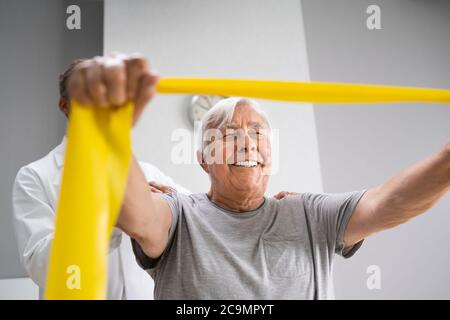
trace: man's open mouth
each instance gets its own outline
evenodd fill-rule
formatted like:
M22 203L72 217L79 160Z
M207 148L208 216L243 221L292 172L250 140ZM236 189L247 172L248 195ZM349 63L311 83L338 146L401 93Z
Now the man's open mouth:
M234 165L232 166L243 167L250 168L258 166L260 164L256 161L249 160L247 161L239 161L231 165Z

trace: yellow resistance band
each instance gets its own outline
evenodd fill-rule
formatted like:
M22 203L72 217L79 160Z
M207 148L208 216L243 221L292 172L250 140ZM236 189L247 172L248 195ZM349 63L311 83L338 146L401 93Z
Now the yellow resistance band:
M133 106L131 102L121 108L111 109L84 107L72 100L67 136L67 143L60 194L57 209L55 234L52 243L45 295L46 299L105 299L107 284L107 259L110 237L118 216L125 190L131 156L130 131L132 120Z
M62 182L57 209L56 228L52 244L45 297L49 299L105 299L107 284L107 259L110 237L118 215L125 191L131 154L130 136L133 108L132 103L127 103L124 107L107 109L96 107L88 108L80 105L73 100L68 128L68 139L63 172ZM205 79L176 79L162 78L158 84L157 92L164 93L205 94L229 96L239 96L289 101L320 103L412 102L433 102L450 103L450 90L360 85L265 81Z
M389 86L352 84L307 82L249 80L217 79L173 78L161 78L157 86L158 93L179 94L204 94L226 96L237 96L296 102L323 103L375 103L398 102L417 102L450 103L450 90L438 89Z

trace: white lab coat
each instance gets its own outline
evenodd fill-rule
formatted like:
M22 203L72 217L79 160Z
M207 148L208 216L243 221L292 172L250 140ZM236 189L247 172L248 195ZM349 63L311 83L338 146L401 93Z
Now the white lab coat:
M13 220L21 261L30 277L40 288L40 298L43 297L50 247L53 236L55 221L55 213L61 177L61 171L63 163L66 143L65 136L62 143L41 159L25 166L20 169L16 177L13 189ZM107 299L152 299L154 284L150 276L137 265L129 237L119 229L115 228L111 239L108 257L109 261ZM174 183L174 181L151 164L140 162L141 167L148 181L154 181L171 186L184 193L190 193L186 189Z

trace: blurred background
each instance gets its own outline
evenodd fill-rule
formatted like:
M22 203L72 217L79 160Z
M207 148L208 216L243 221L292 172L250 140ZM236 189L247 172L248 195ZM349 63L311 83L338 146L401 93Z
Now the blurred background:
M145 54L162 76L214 77L359 83L450 88L450 2L445 0L369 0L230 0L226 1L186 0L159 1L139 0L120 1L0 0L0 151L0 299L38 299L38 290L21 266L12 223L11 191L14 178L19 168L45 155L60 142L65 132L66 119L58 109L58 76L73 59L117 52ZM450 109L448 105L398 104L332 106L259 101L279 133L279 168L270 183L268 195L279 191L342 192L369 188L383 182L401 170L433 153L450 138ZM450 196L448 195L426 214L404 225L369 238L358 253L348 261L337 257L334 267L336 299L450 299L450 256L448 246L450 239ZM177 129L194 130L189 115L191 96L159 95L151 104L133 132L133 147L139 159L154 164L192 192L206 192L210 183L196 163L176 165L170 158L175 143L172 134ZM74 4L81 8L81 29L69 30L66 25L68 6ZM368 267L378 266L381 273L381 289L368 289ZM369 29L367 7L377 5L380 9L380 29Z

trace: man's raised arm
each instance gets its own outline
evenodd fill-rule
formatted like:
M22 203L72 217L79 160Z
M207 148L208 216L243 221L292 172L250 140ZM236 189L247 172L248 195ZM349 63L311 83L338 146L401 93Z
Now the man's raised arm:
M127 187L122 208L117 225L131 237L137 241L147 256L154 258L159 257L163 252L166 246L168 240L169 230L172 220L171 210L166 201L162 199L159 195L151 191L138 163L133 156L130 168Z
M97 57L85 61L76 66L74 71L68 80L69 96L86 106L115 107L123 106L127 100L134 100L134 106L133 126L137 121L144 108L154 95L158 76L150 71L148 61L139 55L128 56ZM131 236L137 240L146 254L151 257L159 257L166 247L172 216L168 204L159 196L152 193L136 159L133 157L130 167L127 187L121 212L118 222L118 226Z
M398 225L406 222L412 218L425 212L437 203L437 201L445 195L450 188L450 141L439 150L427 158L409 167L383 184L367 191L360 200L350 220L345 233L344 240L346 246L352 245L364 238L372 234Z

